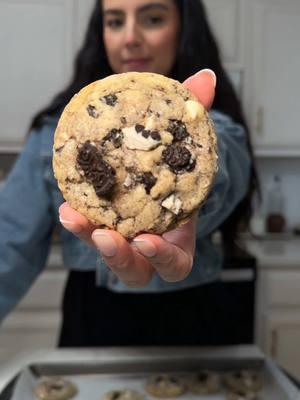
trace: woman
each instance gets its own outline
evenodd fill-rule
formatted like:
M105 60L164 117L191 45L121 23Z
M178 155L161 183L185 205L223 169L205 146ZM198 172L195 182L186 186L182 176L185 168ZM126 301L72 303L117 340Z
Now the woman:
M2 317L15 305L44 266L50 242L50 234L58 219L58 207L63 201L52 172L51 163L51 152L55 127L63 107L80 88L93 81L114 73L130 71L149 71L163 74L181 81L194 92L207 108L212 104L216 81L213 72L206 70L194 75L199 69L208 68L215 70L218 80L212 115L219 140L219 170L213 190L201 212L200 218L196 215L183 227L160 236L143 234L129 244L116 232L96 229L83 217L64 203L60 208L60 220L66 229L60 233L66 267L71 269L64 297L62 329L59 346L135 345L172 344L209 344L197 321L201 303L202 284L216 278L223 262L211 241L211 234L229 219L235 223L249 214L249 203L244 201L251 192L253 186L248 184L251 167L251 153L246 129L239 103L220 62L217 47L209 28L203 7L198 0L129 0L97 0L82 48L77 57L73 79L68 88L57 96L49 106L35 117L32 123L30 136L22 154L10 175L0 201L0 220L4 227L0 247L3 259L0 263L0 310ZM253 171L250 182L255 183Z

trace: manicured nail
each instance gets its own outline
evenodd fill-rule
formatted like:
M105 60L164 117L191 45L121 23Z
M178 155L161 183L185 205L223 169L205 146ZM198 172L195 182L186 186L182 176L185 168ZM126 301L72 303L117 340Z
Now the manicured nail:
M203 73L207 73L211 75L212 78L214 83L214 87L216 87L217 80L216 75L213 70L206 68L208 69L203 69L197 72L194 76L195 76L199 75Z
M60 221L63 226L68 230L69 230L74 233L80 233L82 231L82 227L80 225L73 223L75 222L70 221L60 218L59 219Z
M115 242L114 239L105 233L99 232L94 232L92 236L93 240L95 244L98 249L104 256L109 257L115 256L117 252L117 247Z
M152 257L156 255L157 251L156 247L150 241L139 239L134 239L133 242L141 254L142 254L147 257Z

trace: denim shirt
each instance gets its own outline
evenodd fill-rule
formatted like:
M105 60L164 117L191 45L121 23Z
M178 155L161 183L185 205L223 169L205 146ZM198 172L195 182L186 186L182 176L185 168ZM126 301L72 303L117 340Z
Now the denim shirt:
M45 266L50 247L53 228L59 224L58 209L63 200L54 177L52 167L52 150L54 133L58 119L49 117L41 129L31 133L0 194L0 321L18 303ZM96 270L97 284L115 291L132 292L147 292L177 290L198 285L215 279L220 271L222 263L221 255L213 245L211 239L212 234L244 196L248 186L250 166L249 154L246 147L245 132L242 126L235 123L232 119L217 111L211 111L211 116L214 122L218 138L219 167L213 188L205 204L200 211L198 221L196 249L192 271L187 278L180 282L172 283L165 282L156 273L147 287L136 289L128 288L112 274L95 249L81 241L64 229L60 229L60 236L65 268L84 271Z

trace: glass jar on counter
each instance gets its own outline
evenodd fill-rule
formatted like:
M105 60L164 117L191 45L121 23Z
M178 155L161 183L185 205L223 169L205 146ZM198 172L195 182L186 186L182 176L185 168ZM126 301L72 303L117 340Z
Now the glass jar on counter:
M275 175L267 193L266 216L266 231L272 233L279 233L285 230L286 221L284 215L284 197L281 184L281 180L279 175Z

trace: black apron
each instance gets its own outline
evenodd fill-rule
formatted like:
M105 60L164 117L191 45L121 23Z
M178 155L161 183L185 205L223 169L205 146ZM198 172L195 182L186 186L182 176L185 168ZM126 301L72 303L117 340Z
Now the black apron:
M89 272L71 271L67 281L63 302L63 318L58 347L89 347L112 346L156 346L197 345L201 346L216 345L226 345L252 342L253 336L252 328L245 313L241 299L237 298L233 289L228 290L220 281L199 286L194 288L162 293L147 293L143 294L117 293L105 288L95 287L95 272Z

